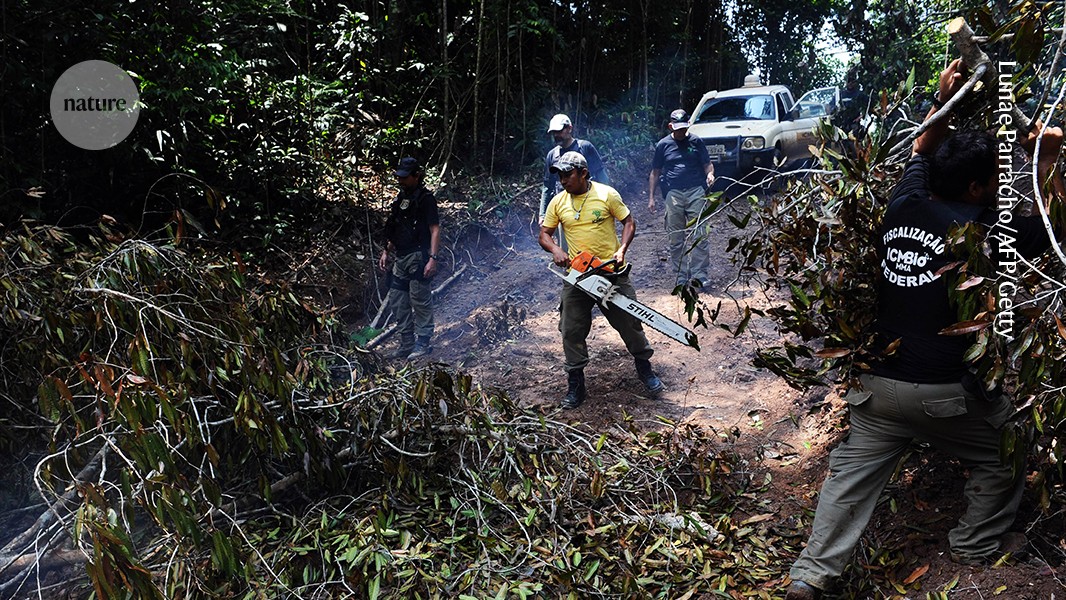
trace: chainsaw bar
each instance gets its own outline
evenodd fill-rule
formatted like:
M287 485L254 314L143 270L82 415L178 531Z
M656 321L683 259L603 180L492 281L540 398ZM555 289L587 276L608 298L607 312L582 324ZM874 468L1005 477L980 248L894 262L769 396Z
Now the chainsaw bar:
M617 288L606 277L592 273L579 271L572 269L566 275L550 267L549 270L567 282L577 287L595 299L603 307L610 304L621 309L655 330L683 344L699 350L698 339L695 333L651 308L620 293Z

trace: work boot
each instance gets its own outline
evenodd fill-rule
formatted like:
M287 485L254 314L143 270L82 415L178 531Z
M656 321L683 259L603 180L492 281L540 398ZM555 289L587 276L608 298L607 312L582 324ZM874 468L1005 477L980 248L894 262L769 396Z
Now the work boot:
M431 353L433 349L429 341L428 337L419 336L412 351L407 356L407 360L413 360L427 355Z
M819 600L822 596L822 591L805 582L796 580L790 585L785 596L785 600Z
M568 391L561 404L563 409L573 409L578 407L584 402L586 395L585 378L582 370L574 370L568 372Z
M635 364L637 375L648 391L653 394L657 394L665 389L665 386L652 369L650 361L645 359L635 359Z
M398 349L389 355L389 359L406 359L415 347L415 340L413 335L402 337Z

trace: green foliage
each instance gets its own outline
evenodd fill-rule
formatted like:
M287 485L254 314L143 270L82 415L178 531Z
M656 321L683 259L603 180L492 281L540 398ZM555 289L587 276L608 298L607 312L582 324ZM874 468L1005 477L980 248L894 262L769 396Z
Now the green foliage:
M264 493L262 482L272 479L276 470L304 469L309 477L326 481L336 467L326 459L322 433L297 407L308 392L329 379L324 367L303 344L316 332L334 325L287 290L268 287L247 275L238 261L198 249L126 238L106 225L74 235L53 227L26 223L0 237L1 334L12 342L0 373L9 402L19 409L5 418L14 430L50 422L39 434L49 436L53 454L39 465L40 485L58 496L72 477L72 468L103 461L110 466L100 477L109 484L101 488L80 481L81 506L75 526L77 539L87 539L92 551L89 570L99 597L115 597L115 590L141 591L137 597L159 597L147 592L155 584L132 540L135 524L147 517L182 551L195 553L210 543L215 527L207 517L223 499Z
M303 490L314 502L293 514L282 511L233 524L228 548L215 551L222 568L201 584L237 596L301 594L316 597L356 596L372 598L603 597L610 596L673 597L725 589L751 592L773 586L773 575L785 559L782 546L766 545L767 532L760 519L734 522L731 486L745 483L729 475L733 458L700 428L670 424L664 432L641 433L634 425L601 433L567 425L519 408L505 396L485 393L463 375L433 370L359 381L353 389L335 389L341 422L331 430L350 476L341 494L322 495L314 489ZM171 566L171 594L179 594L203 574Z
M894 181L884 166L871 161L881 152L881 140L870 137L868 144L858 144L828 123L818 134L826 141L819 155L824 166L833 173L789 182L786 191L770 198L767 203L750 202L750 215L730 219L738 231L747 231L743 236L730 239L729 246L742 272L759 278L766 287L782 290L786 299L765 312L786 336L782 346L760 349L755 363L781 376L791 385L802 388L830 381L848 383L855 367L865 367L878 358L869 352L873 334L870 328L875 314L877 265L874 238L887 196ZM821 359L822 365L814 364L814 358ZM750 316L736 326L740 329Z
M809 89L830 84L835 69L830 57L816 48L823 29L832 12L832 4L827 0L806 0L799 2L787 0L768 1L744 1L737 4L735 16L738 30L745 32L756 56L756 64L760 69L766 83L787 85L798 95Z

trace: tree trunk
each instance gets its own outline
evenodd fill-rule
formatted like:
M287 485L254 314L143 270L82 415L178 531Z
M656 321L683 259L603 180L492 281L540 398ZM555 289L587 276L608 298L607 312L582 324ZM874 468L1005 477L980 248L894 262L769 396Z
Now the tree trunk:
M686 19L684 33L682 42L683 46L681 66L680 82L677 101L677 106L681 107L685 107L685 95L687 76L687 70L689 49L691 38L691 28L693 8L693 2L690 0L686 12Z
M480 92L482 77L482 50L483 44L485 0L480 0L480 6L476 42L476 53L474 79L473 94L474 115L473 122L475 134L475 138L478 137L480 118L481 97ZM478 147L476 138L474 141L474 148ZM495 129L493 135L495 140ZM490 163L490 174L491 172L491 161Z
M643 106L649 106L649 85L648 62L648 42L647 25L649 4L649 0L640 0L642 20L642 57L641 74L642 86Z
M522 135L521 139L525 140L528 129L528 125L526 91L524 80L523 46L524 44L524 33L525 27L520 27L518 35L518 52L519 82L520 86L519 95L521 100L522 120ZM526 160L531 154L527 146L523 145L523 155L521 159L524 164Z
M442 93L442 117L443 125L442 130L445 134L443 163L446 165L451 158L454 140L452 121L450 113L450 71L447 45L448 41L448 21L447 0L441 0L441 18L440 22L441 40L441 67L443 72Z

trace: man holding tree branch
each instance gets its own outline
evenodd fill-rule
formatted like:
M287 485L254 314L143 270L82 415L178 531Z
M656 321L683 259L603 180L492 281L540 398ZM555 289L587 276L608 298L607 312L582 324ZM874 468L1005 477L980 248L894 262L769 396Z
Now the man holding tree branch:
M960 258L951 255L949 231L972 222L985 225L990 243L1002 238L1002 218L996 207L999 184L1013 179L1009 168L1002 178L997 167L998 139L982 131L963 131L950 135L947 117L928 125L913 145L913 154L886 210L877 240L879 259L877 337L884 358L860 376L861 388L852 390L846 397L850 410L850 436L830 454L829 478L823 483L809 541L792 568L787 600L815 600L843 572L900 458L917 438L957 458L970 473L965 489L967 511L948 535L952 558L966 564L988 564L1026 545L1023 534L1009 532L1019 506L1025 475L1000 459L1000 431L1015 410L1011 401L996 391L988 392L963 358L972 341L968 335L943 335L959 318L949 298L948 266ZM1040 217L1009 217L1014 243L1010 250L1027 257L1039 255L1051 245ZM943 70L928 122L965 84L960 59ZM1037 163L1041 181L1046 182L1060 151L1063 133L1058 127L1045 130ZM1022 145L1031 153L1041 130L1038 123Z

